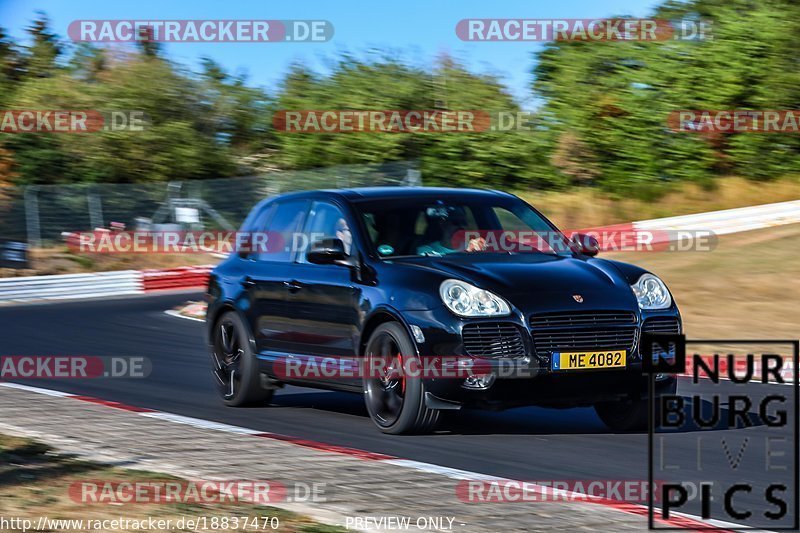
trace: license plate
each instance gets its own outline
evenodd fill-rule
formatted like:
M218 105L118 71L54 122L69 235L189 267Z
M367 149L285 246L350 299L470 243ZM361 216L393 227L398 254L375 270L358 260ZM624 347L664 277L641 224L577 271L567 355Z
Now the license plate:
M610 350L608 351L580 352L564 352L552 354L552 370L556 371L622 368L626 367L626 350Z

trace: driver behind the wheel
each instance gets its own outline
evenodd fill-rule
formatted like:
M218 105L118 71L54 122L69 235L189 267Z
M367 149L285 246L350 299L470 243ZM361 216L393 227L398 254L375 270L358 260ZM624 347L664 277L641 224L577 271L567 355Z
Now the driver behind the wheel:
M418 255L443 255L453 253L461 250L453 247L459 232L463 232L467 228L468 224L466 212L463 207L454 207L440 208L430 208L426 214L428 218L428 229L426 233L426 243L418 246L416 251ZM486 248L485 240L481 237L469 239L463 251L471 252L482 251Z
M350 251L352 246L352 240L353 242L352 234L347 222L344 218L339 218L336 223L335 232L336 237L340 239L344 246L344 250L346 255L350 255Z

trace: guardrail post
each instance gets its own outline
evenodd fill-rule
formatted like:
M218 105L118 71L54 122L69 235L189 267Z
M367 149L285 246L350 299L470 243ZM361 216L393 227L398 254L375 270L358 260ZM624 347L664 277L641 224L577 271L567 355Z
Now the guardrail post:
M38 186L27 186L24 193L25 209L27 232L28 243L30 247L41 247L41 236L40 221L38 205Z
M99 196L93 193L87 193L87 200L89 212L90 222L92 229L103 227L104 221L103 222L102 205Z
M401 183L407 186L415 186L422 186L421 173L418 169L408 169L406 176Z

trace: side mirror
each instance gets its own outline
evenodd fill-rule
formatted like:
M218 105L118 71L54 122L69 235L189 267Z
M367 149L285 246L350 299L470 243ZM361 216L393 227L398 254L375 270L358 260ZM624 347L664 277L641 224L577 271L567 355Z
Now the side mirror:
M596 256L598 253L600 248L598 240L593 236L576 232L571 239L576 251L587 256Z
M318 240L312 243L306 255L307 260L311 263L316 264L335 264L348 260L342 240L337 238L328 238L326 239Z

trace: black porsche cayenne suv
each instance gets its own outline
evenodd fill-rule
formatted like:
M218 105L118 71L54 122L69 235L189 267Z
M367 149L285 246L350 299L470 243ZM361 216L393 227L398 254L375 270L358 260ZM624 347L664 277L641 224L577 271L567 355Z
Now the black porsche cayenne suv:
M640 429L647 423L647 385L638 348L641 332L681 333L681 317L669 291L659 278L637 266L594 257L597 251L591 238L569 240L537 210L511 194L485 190L389 187L297 192L263 200L251 212L241 229L238 249L212 271L208 288L207 332L215 380L224 403L233 406L267 402L276 389L289 384L362 393L371 418L384 433L430 432L445 412L465 408L499 409L528 405L559 407L594 406L600 418L613 430ZM655 393L676 391L675 375L658 375Z

